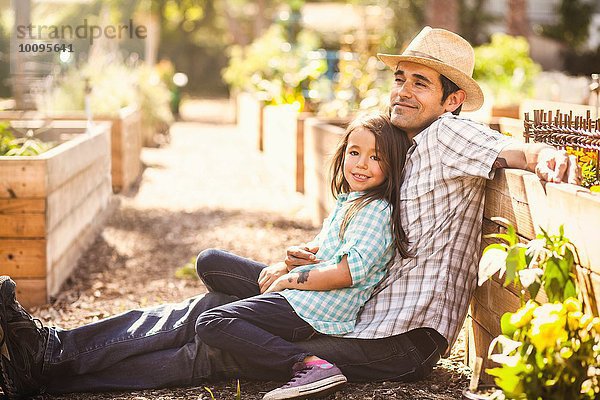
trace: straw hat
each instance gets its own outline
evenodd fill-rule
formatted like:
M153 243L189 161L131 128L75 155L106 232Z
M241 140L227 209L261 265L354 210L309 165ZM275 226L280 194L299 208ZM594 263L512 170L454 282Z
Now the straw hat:
M466 92L466 98L462 110L467 111L473 111L479 109L483 103L483 94L481 88L472 77L474 65L474 52L472 46L464 39L455 33L442 29L436 29L426 26L410 43L401 55L381 54L377 55L379 59L392 69L396 69L399 62L410 62L424 65L433 69L453 82L461 89Z

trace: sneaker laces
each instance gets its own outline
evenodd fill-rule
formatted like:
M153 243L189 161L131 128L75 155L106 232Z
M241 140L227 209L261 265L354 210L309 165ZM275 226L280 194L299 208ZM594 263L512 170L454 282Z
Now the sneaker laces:
M293 384L294 383L303 376L307 374L312 367L312 366L305 365L305 366L301 368L296 370L294 373L294 376L282 387L287 387Z

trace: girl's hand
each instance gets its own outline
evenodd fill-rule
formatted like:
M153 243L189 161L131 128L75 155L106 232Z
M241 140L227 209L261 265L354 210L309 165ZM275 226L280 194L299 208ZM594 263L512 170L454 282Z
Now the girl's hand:
M276 280L276 279L287 273L286 265L282 262L266 267L260 272L258 280L259 287L261 293L265 293L265 292Z
M288 278L289 278L288 274L285 274L276 279L263 293L278 292L279 292L287 288Z
M310 247L303 245L298 246L292 246L286 249L286 257L284 261L288 271L290 271L294 268L300 266L310 264L315 264L320 262L323 260L317 259L316 254L320 248L318 246Z

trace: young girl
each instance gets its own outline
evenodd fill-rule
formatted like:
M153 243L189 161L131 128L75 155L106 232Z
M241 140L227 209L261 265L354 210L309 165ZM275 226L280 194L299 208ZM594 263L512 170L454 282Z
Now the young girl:
M236 295L244 299L203 312L197 320L196 331L200 339L206 344L226 350L233 354L253 360L260 365L293 377L287 384L266 394L264 400L287 399L318 395L334 391L347 380L337 367L313 354L309 354L293 342L309 339L316 334L339 335L353 331L359 310L371 295L376 285L385 276L387 264L393 259L395 251L406 256L405 236L400 223L400 204L399 191L405 158L409 145L406 135L391 124L388 116L381 114L370 114L358 118L350 124L333 158L331 190L338 201L333 211L325 221L322 230L308 246L318 248L315 264L298 267L279 277L266 288L260 289L257 282L259 274L267 266L220 250L206 250L199 255L197 262L198 273L209 289ZM238 271L253 271L252 278L240 278Z

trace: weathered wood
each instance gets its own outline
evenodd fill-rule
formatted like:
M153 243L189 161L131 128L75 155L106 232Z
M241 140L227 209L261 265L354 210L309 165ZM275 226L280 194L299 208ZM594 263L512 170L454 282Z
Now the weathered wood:
M54 265L57 260L78 240L80 235L92 221L91 216L95 216L102 212L108 205L110 197L112 196L110 176L105 178L84 200L80 205L70 211L48 234L48 244L47 255L49 270L55 269Z
M32 214L27 214L21 213L19 214L0 214L0 237L7 238L43 238L46 232L46 228L45 215L40 213Z
M31 214L44 213L46 209L46 203L43 199L39 198L34 198L24 199L18 198L16 199L0 199L0 214Z
M578 186L563 184L543 183L532 173L514 170L499 170L494 179L487 184L483 229L483 234L503 231L504 227L489 220L492 216L506 217L516 228L523 241L533 239L543 228L553 235L557 231L560 224L564 225L565 235L578 247L581 266L577 268L579 283L587 310L597 315L600 296L600 249L597 238L597 230L600 225L600 196ZM486 358L489 344L494 337L499 334L499 318L506 311L514 312L519 306L518 291L513 287L502 287L503 280L495 276L481 287L476 289L471 305L468 331L470 335L466 358L471 366L476 356ZM548 301L542 289L537 298L540 302ZM492 378L486 374L482 374L482 381L491 382ZM491 239L483 239L482 247L491 242Z
M16 290L16 296L21 304L26 308L28 308L46 303L48 298L48 294L46 286L46 279L17 279L15 281L17 285Z
M249 142L259 150L263 151L263 113L262 111L265 105L265 101L259 98L254 94L242 92L236 96L237 110L238 129Z
M0 264L2 267L2 274L8 275L14 278L44 278L46 275L46 239L40 239L33 240L29 239L17 239L13 240L3 239L0 242Z
M78 260L90 245L94 242L106 220L114 211L118 205L118 199L111 196L107 204L96 213L94 219L79 231L79 233L65 250L54 262L47 274L47 296L54 296L58 294L62 285L77 266ZM105 185L103 192L110 191L110 185Z
M30 157L3 157L0 161L0 170L8 165L9 169L15 166L25 171L29 168L40 173L34 175L40 183L32 181L31 185L45 188L37 193L22 191L17 193L37 194L35 197L3 197L0 206L0 260L7 260L2 263L3 273L7 273L25 283L25 287L36 288L20 296L24 304L37 305L46 301L49 294L54 294L76 265L76 261L94 237L96 230L91 228L102 225L112 193L110 166L110 123L101 123L85 134L85 121L60 121L53 124L54 134L71 139L38 156ZM2 175L1 181L4 185L8 180ZM65 132L61 133L59 126L64 126ZM76 125L81 133L76 133Z
M75 175L61 186L48 195L47 200L48 208L46 216L47 226L47 231L51 231L74 210L90 196L100 183L110 179L110 172L111 160L107 151L102 156L94 160L94 162Z
M0 156L0 198L4 199L25 198L38 198L43 197L47 194L46 167L45 160L27 158L23 157L14 157Z
M308 118L305 122L304 149L305 181L305 195L310 204L312 221L316 225L321 224L323 220L335 204L330 189L330 160L341 138L346 129L332 123L342 124L348 121L338 120L325 120L318 118Z
M74 171L80 171L85 169L107 153L110 154L110 137L104 133L109 129L109 125L105 123L101 123L89 134L81 134L65 143L62 144L39 156L47 161L47 170L48 192L51 193L73 177Z

